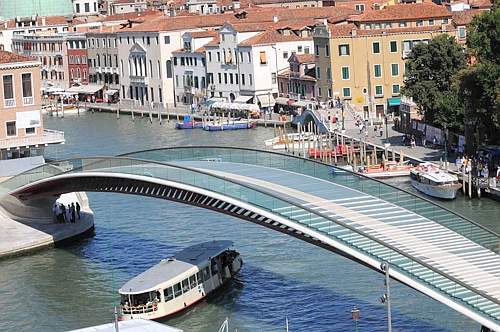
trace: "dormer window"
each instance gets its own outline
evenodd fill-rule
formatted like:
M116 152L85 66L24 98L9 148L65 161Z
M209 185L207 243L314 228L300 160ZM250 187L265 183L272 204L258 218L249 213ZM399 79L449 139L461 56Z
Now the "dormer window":
M191 42L189 41L184 41L184 44L183 49L186 51L191 51Z

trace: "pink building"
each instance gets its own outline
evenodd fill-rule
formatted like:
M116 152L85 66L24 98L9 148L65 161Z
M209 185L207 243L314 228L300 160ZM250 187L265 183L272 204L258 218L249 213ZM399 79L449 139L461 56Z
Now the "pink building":
M280 97L297 100L313 100L315 97L316 74L315 69L315 58L314 54L299 54L293 53L288 60L289 64L289 68L279 73L278 77L279 93Z

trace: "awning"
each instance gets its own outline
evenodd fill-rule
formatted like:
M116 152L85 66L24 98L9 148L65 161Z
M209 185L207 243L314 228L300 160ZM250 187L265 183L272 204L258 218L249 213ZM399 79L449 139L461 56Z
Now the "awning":
M252 100L253 96L243 96L241 95L237 97L233 102L234 103L247 103L251 98Z
M91 84L87 85L83 85L70 87L70 88L65 91L71 93L86 94L93 94L102 89L103 89L103 85Z
M281 97L277 97L275 100L276 105L277 104L284 105L289 105L289 99L287 98Z
M113 89L107 89L109 90L105 91L105 94L108 95L113 95L119 92L117 91L119 90Z
M305 101L297 101L293 103L292 106L297 107L306 107L311 104L311 102Z
M253 104L234 103L222 102L215 102L211 105L211 109L221 109L227 111L237 110L242 111L259 111L259 107L257 105Z
M392 97L394 98L389 98L387 99L388 105L389 106L400 106L401 100L401 98L399 97Z
M275 101L272 95L270 94L265 95L257 96L257 98L261 104L261 107L272 107L275 105Z

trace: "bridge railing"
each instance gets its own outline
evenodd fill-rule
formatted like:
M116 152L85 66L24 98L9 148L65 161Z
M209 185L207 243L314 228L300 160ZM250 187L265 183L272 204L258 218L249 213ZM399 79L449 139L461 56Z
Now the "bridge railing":
M499 321L500 315L490 314L488 310L498 308L500 304L494 300L448 275L389 245L321 212L313 210L290 198L277 197L273 193L210 174L180 166L127 158L88 158L61 162L23 174L14 182L27 184L56 174L85 173L110 173L138 175L190 185L247 203L294 223L303 226L339 243L380 262L385 260L391 264L391 268L461 305L467 307L491 320ZM222 157L224 161L265 163L269 166L292 167L296 169L302 164L305 173L322 171L299 159L278 158L263 158L256 154L233 153ZM176 160L191 158L196 154L197 158L207 158L207 154L196 150L189 158L185 151L171 151L178 153ZM215 154L208 157L221 157L220 149Z
M165 162L184 160L201 160L211 158L218 158L226 162L243 163L276 168L308 175L351 188L384 200L439 223L476 243L500 255L500 236L492 231L454 212L437 205L433 202L401 189L371 178L350 172L341 173L345 175L335 175L332 171L333 166L328 165L315 161L279 153L241 148L199 147L191 147L189 148L169 148L145 151L127 154L127 156L144 159Z

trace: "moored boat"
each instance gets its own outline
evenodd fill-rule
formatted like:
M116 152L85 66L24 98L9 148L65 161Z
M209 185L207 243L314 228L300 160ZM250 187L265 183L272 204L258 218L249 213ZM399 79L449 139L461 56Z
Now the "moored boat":
M410 171L411 181L412 186L418 190L430 196L445 199L455 199L457 192L461 187L457 176L441 170L438 166L430 163L422 163Z
M178 129L199 129L203 128L203 123L201 122L189 121L191 122L177 122L175 126L177 130Z
M131 319L157 319L175 314L189 307L199 301L231 279L240 269L242 265L242 260L238 252L232 249L232 241L214 241L202 243L186 248L173 257L162 261L124 284L119 291L121 296L120 311L120 319L124 320Z
M256 127L256 123L255 121L247 120L232 120L228 121L225 121L207 122L203 128L204 130L209 131L221 131L228 130L249 129L254 128Z
M386 178L404 176L408 176L413 167L406 162L402 164L394 161L386 161L379 164L360 167L359 172L360 173L368 177L375 178Z

